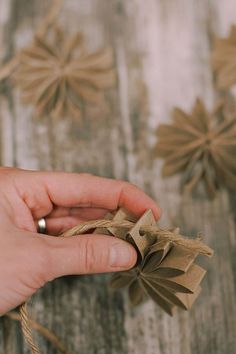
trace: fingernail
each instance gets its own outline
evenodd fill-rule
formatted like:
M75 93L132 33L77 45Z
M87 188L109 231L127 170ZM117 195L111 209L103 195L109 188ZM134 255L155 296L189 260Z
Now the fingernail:
M129 246L124 244L116 243L112 245L110 251L110 259L109 259L111 268L112 267L116 267L127 268L132 266L132 262L134 259L134 254L132 248Z

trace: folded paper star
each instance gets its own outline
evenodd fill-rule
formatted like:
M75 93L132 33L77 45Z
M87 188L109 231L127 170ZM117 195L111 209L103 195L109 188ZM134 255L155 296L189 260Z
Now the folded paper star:
M206 272L206 271L194 262L199 253L196 240L196 249L194 246L194 239L189 247L187 240L181 237L182 243L177 241L179 238L178 231L174 230L166 230L158 229L153 215L151 210L146 211L140 219L138 220L121 208L114 216L111 214L107 215L107 220L112 220L117 223L125 221L130 221L134 224L130 229L124 228L118 226L105 228L98 228L93 232L116 236L133 244L137 249L139 256L137 266L132 270L123 272L115 273L110 282L110 287L116 289L128 287L130 300L133 305L137 305L143 301L146 297L150 297L157 304L163 308L168 314L173 315L175 308L179 307L186 310L189 310L201 291L200 284ZM212 250L208 249L210 255ZM186 245L183 244L186 240Z
M105 108L105 90L114 86L116 81L116 74L114 68L113 50L109 47L103 48L93 51L88 50L82 35L79 31L71 36L54 23L63 4L62 0L54 0L51 7L36 32L31 43L17 53L10 61L0 68L0 81L9 77L13 80L12 81L20 90L23 103L33 105L37 116L41 116L50 115L54 117L64 117L66 116L80 118L85 105L87 104L94 105L103 109Z
M168 313L172 316L175 305L186 310L190 309L193 303L199 294L201 289L199 285L205 274L205 270L193 263L197 254L190 254L180 246L171 246L171 242L161 241L154 244L150 249L147 255L141 265L130 271L117 274L114 275L111 281L110 286L115 289L127 286L129 287L129 296L132 304L136 305L143 301L147 294L160 306ZM181 257L184 262L180 261Z
M19 63L16 71L13 76L14 81L21 91L22 95L22 101L27 104L34 104L37 116L48 114L56 117L60 117L66 114L70 116L79 118L84 104L87 103L100 106L104 105L104 90L113 86L115 82L115 72L113 69L113 54L111 48L102 49L92 53L85 49L83 39L81 33L77 33L71 37L66 36L60 28L51 28L51 41L46 36L42 38L36 36L32 44L28 47L22 50L19 56Z
M187 113L179 108L173 109L173 122L170 124L162 124L158 127L157 132L158 140L154 149L155 155L164 159L164 163L162 172L164 176L170 176L182 171L181 186L190 191L198 187L200 183L205 186L207 192L210 197L214 197L219 186L225 186L231 189L236 189L236 158L235 160L236 148L235 142L236 136L236 116L235 111L229 112L227 107L229 104L225 101L219 102L215 107L213 111L209 113L201 99L197 99L191 113Z

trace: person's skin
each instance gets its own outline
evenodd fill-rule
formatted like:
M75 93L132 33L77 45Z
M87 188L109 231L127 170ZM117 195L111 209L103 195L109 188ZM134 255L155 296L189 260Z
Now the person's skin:
M49 236L57 235L80 222L103 218L107 212L115 210L119 207L123 207L139 217L147 208L151 208L157 220L160 216L160 209L156 203L137 187L127 182L98 177L87 174L81 174L29 171L10 168L0 168L0 282L1 286L0 297L0 316L23 302L47 282L64 275L97 273L118 271L128 269L135 265L137 255L133 247L126 242L116 238L103 235L88 234L67 238ZM37 234L37 220L46 217L47 235Z

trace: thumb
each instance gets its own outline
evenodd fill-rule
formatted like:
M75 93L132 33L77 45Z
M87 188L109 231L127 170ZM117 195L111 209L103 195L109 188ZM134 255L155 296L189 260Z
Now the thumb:
M117 238L103 235L89 234L66 238L56 238L48 236L45 237L45 241L47 245L47 253L49 256L49 266L47 270L46 281L65 275L85 274L120 271L128 269L135 265L137 258L137 254L134 248L128 243Z

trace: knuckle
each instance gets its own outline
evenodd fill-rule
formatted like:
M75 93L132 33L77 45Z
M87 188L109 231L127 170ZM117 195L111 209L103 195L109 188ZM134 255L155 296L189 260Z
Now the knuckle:
M81 247L80 253L84 254L83 255L84 267L84 271L85 273L89 273L94 272L97 266L97 263L98 259L95 247L95 245L92 238L88 236L86 236L82 239L81 237L81 243L80 247Z
M49 198L45 198L45 194L44 189L39 189L37 194L33 194L29 191L24 191L22 194L22 198L25 203L31 211L34 217L40 217L50 213L53 209L53 206Z
M98 273L106 271L110 269L109 264L109 245L108 241L100 236L95 237L91 236L84 236L82 239L82 236L78 244L80 257L79 263L81 272L86 274L93 273Z
M140 190L140 189L137 185L133 183L127 182L127 187L132 188L134 190Z
M131 190L130 189L138 190L139 188L138 186L133 183L126 181L121 181L122 184L121 185L123 191L127 191L125 190L127 189Z
M121 181L120 192L119 205L122 205L123 201L123 200L127 194L133 191L139 191L140 189L136 185L126 181Z

